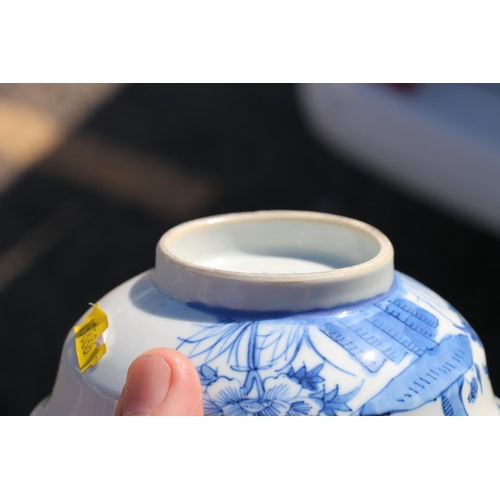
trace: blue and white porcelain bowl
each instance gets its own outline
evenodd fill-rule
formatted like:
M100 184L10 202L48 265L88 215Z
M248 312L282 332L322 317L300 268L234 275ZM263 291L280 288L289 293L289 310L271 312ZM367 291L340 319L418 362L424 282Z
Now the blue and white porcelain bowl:
M499 406L491 388L483 346L475 332L460 314L438 295L408 276L394 271L392 244L380 231L362 222L338 216L307 212L271 211L217 216L185 223L167 232L157 245L156 267L126 282L98 301L110 324L103 336L108 351L97 363L82 374L75 351L75 334L71 331L64 346L54 392L34 410L33 414L113 414L130 364L140 353L155 347L172 347L185 353L197 367L203 387L205 415L332 415L500 415ZM87 313L76 324L84 322Z

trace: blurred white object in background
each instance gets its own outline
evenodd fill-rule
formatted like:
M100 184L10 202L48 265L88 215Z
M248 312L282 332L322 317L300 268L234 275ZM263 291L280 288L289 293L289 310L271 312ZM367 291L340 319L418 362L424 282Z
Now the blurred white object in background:
M500 235L500 85L493 84L303 84L298 86L298 94L303 113L313 133L325 144L359 162L360 166L432 202Z

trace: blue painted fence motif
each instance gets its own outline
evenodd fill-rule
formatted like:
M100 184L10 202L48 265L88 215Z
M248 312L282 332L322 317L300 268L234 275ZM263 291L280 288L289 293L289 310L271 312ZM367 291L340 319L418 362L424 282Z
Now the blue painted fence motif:
M436 303L432 292L398 272L391 292L375 301L338 309L265 318L235 317L220 313L217 324L203 327L195 334L180 341L179 349L187 354L198 368L204 391L205 414L210 415L358 415L386 415L413 410L440 398L444 415L467 415L462 397L465 381L469 391L467 397L468 404L474 403L482 386L480 368L473 361L471 342L479 342L478 337L464 320L447 303ZM442 331L438 317L446 318L447 309L451 317L460 319L453 333ZM364 400L354 400L365 384L379 390ZM348 354L343 362L333 360L331 342ZM388 379L381 376L385 365L395 374ZM469 382L465 376L472 369L475 373ZM413 293L418 304L407 298ZM418 293L424 293L424 299L419 298Z

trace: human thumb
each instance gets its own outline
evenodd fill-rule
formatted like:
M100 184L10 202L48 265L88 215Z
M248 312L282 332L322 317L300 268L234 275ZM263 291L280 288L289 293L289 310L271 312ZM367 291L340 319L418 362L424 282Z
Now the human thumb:
M132 363L127 374L127 378L115 411L116 416L134 416L157 415L171 416L178 415L203 415L203 403L200 379L195 367L187 357L173 349L163 348L157 348L145 352Z

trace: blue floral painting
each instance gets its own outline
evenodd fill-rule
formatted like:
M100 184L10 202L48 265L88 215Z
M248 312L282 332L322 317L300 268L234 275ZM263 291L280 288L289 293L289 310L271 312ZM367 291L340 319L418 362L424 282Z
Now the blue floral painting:
M481 369L473 360L472 344L480 341L472 329L452 307L423 286L400 273L396 273L395 283L387 294L374 300L325 311L264 316L216 311L217 323L209 325L201 325L196 333L181 339L179 347L197 366L204 392L205 415L245 416L388 415L412 411L432 401L440 401L443 415L467 415L464 398L468 405L474 404L482 388Z

